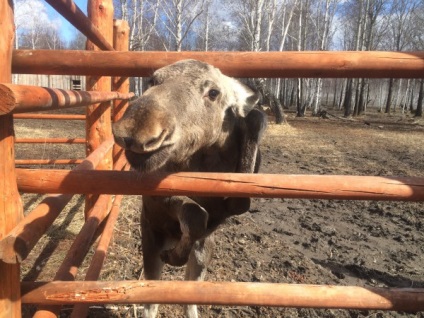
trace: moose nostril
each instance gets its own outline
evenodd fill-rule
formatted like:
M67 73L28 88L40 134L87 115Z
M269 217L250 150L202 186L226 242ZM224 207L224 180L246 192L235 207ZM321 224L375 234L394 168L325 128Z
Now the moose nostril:
M128 149L131 147L134 142L134 139L130 137L123 137L123 143L125 148Z

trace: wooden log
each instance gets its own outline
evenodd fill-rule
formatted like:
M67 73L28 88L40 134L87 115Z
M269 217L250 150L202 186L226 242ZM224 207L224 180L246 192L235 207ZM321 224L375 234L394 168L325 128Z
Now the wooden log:
M48 3L69 22L82 33L92 42L102 50L108 50L113 51L113 48L110 43L101 33L97 27L92 24L90 20L72 0L46 0L47 4Z
M121 20L115 20L114 23L113 43L115 50L120 51L128 51L129 47L129 39L130 29L127 21ZM112 80L112 90L124 94L130 93L129 92L130 85L128 77L113 77ZM116 101L113 103L112 122L118 121L123 115L128 107L129 104L127 100L122 100L120 101ZM113 149L113 153L112 155L114 159L118 157L121 150L122 149L119 145L115 144Z
M34 193L76 193L146 195L157 195L161 196L182 195L252 197L287 198L358 200L424 201L424 177L362 176L311 175L244 174L230 173L196 173L184 172L172 174L141 174L135 171L89 171L85 172L75 171L28 169L17 169L17 180L19 191Z
M37 119L66 120L85 120L87 116L83 115L63 114L35 114L27 113L25 114L14 114L13 117L15 119Z
M46 143L53 143L58 144L56 143L73 144L84 144L86 143L86 139L82 138L16 138L15 142L18 143L41 143L45 144Z
M65 281L70 281L74 280L81 265L93 241L94 236L100 225L109 215L111 210L109 206L111 202L111 195L100 195L98 199L88 214L88 217L81 230L75 239L54 278L54 280ZM43 306L39 308L33 318L45 318L49 317L54 318L59 314L61 307L60 305L58 306ZM97 270L97 265L96 268L92 268L90 273L91 277L95 275L94 270ZM109 242L112 232L105 234L109 236ZM80 318L84 316L76 316ZM100 273L101 265L98 274Z
M116 222L118 218L121 202L124 195L117 195L114 200L112 207L107 219L105 226L89 267L86 272L85 281L94 281L98 280L104 262L106 258L107 252L113 233ZM89 306L85 304L76 304L73 309L71 316L71 318L75 318L86 317L88 313Z
M89 212L88 217L81 230L73 242L70 248L56 274L53 280L66 281L70 281L74 280L79 268L81 265L92 243L96 230L106 217L109 211L108 206L110 199L110 195L100 195L99 198ZM61 306L53 306L40 306L33 317L36 318L48 318L46 317L56 318L60 312Z
M128 99L135 95L131 93L124 94L116 92L80 91L55 89L43 87L8 84L0 84L0 115L11 113L20 113L34 111L51 110L68 108L85 106L96 103L103 102L108 102L117 99Z
M22 282L22 302L29 304L73 304L77 303L92 304L140 304L147 303L216 305L231 306L262 306L308 308L352 309L365 310L390 310L414 312L424 310L424 288L389 288L319 285L233 282L167 281L118 281L112 282L100 281L92 282Z
M69 165L78 164L82 163L85 159L16 159L15 161L15 165Z
M63 194L61 195L51 195L47 197L0 241L0 259L8 263L22 262L28 255L44 233L45 233L66 205L71 199L74 194ZM113 147L113 139L111 138L89 156L79 165L73 171L83 171L95 169L98 165L101 159Z
M86 137L87 141L86 146L86 151L87 155L94 151L105 140L112 136L111 113L110 103L99 103L87 107L86 116ZM88 17L95 26L102 31L105 38L109 43L113 43L113 5L112 0L90 0L87 5ZM111 77L96 77L91 76L86 78L86 86L88 90L103 92L109 92L111 89ZM113 166L112 149L111 152L104 157L98 168L105 170L111 170ZM86 215L93 206L98 196L86 195L85 208ZM92 42L87 41L86 46L87 50L96 51L99 49L94 46Z
M275 52L102 52L68 51L18 50L13 54L13 73L80 75L137 76L142 77L151 76L154 70L182 59L192 58L209 63L221 69L224 74L236 77L293 78L363 78L421 78L424 71L424 52L393 52L373 51L363 52L335 51Z
M22 203L17 188L14 161L14 134L13 119L11 115L0 116L0 240L18 223L23 216ZM21 317L20 278L20 268L19 264L8 264L0 260L0 317ZM11 63L15 32L12 0L0 1L0 83L6 83L11 82Z

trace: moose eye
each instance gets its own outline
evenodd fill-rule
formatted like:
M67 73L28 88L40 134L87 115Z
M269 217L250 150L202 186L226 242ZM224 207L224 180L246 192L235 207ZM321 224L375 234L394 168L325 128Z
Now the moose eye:
M208 96L211 99L209 100L215 101L217 97L218 97L220 93L219 91L215 89L211 89L210 91L209 89Z

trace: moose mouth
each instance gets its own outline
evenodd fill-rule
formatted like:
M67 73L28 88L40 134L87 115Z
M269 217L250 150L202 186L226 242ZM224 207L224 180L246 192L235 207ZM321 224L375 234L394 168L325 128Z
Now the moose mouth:
M153 151L149 152L139 153L132 151L128 149L125 150L125 155L128 161L132 168L141 172L145 173L152 172L158 170L164 166L170 157L171 153L171 145L167 146L164 146Z

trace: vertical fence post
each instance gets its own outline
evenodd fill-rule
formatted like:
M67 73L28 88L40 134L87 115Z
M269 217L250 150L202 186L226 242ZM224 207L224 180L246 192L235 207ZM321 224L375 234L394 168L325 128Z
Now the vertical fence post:
M94 151L100 144L106 140L112 135L111 128L111 111L110 102L95 104L87 107L86 131L87 147L87 155ZM105 39L111 44L113 40L113 5L112 0L89 0L87 9L89 18L96 27L101 30ZM90 76L86 78L86 90L99 91L111 91L111 77L104 77ZM112 158L112 150L99 165L97 169L111 170L113 165ZM87 214L93 206L99 196L86 196L85 213ZM87 40L86 50L99 50L93 43Z
M12 115L0 116L0 239L10 231L19 221L23 217L21 200L17 188L14 161L14 140L13 119ZM6 264L0 260L0 317L21 317L20 280L20 269L19 264ZM14 38L13 4L12 0L2 0L0 6L0 82L6 83L11 82L11 72L12 54Z
M114 23L113 46L116 51L128 51L129 47L129 37L130 29L127 21L121 20L115 20ZM123 93L129 93L129 79L126 77L113 77L112 80L112 90L117 91ZM115 122L121 118L128 106L129 102L126 100L115 100L113 106L113 110L112 121ZM115 144L113 150L113 160L115 164L119 158L121 149L118 145Z

